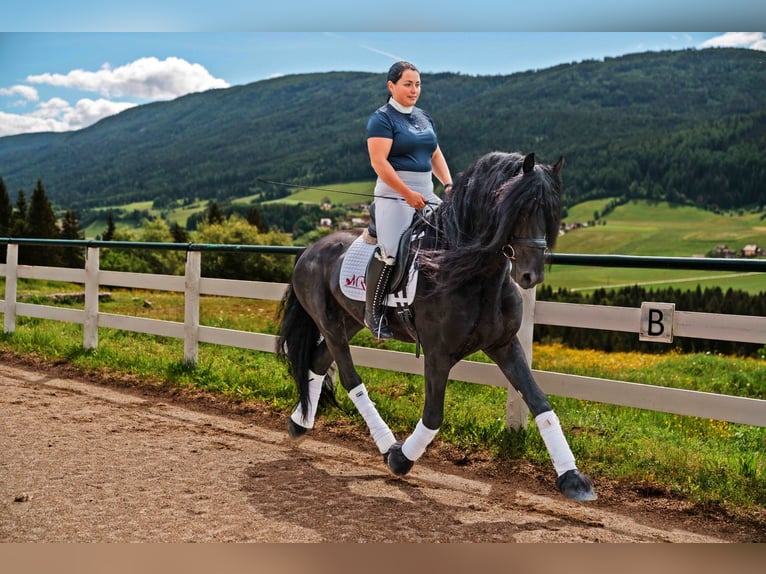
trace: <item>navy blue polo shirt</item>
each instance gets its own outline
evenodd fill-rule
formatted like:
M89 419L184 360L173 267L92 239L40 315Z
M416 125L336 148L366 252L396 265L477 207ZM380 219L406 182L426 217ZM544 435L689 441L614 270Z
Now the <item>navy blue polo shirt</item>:
M401 113L387 103L372 114L367 125L367 138L374 137L380 137L394 140L388 158L395 170L400 171L426 172L432 170L431 157L437 147L438 139L432 118L424 111L415 106L410 114Z

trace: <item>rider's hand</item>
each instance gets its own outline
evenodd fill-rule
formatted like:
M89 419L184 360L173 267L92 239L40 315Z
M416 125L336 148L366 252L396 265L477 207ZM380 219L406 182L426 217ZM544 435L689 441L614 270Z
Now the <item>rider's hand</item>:
M405 198L406 202L412 207L416 209L420 209L424 208L427 203L423 195L416 192L410 190L409 194Z

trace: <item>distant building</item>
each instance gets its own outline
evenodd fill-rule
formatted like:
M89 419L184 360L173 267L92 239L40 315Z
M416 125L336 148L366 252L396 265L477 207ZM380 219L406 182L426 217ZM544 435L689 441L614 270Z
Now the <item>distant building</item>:
M741 251L741 257L751 257L762 256L765 254L764 250L760 248L755 244L748 244L743 247Z

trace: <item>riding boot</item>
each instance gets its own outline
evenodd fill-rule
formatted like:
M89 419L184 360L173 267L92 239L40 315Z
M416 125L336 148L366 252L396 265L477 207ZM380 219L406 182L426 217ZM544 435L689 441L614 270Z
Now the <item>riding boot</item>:
M385 320L385 302L389 283L395 260L394 258L386 257L379 246L370 261L366 273L366 305L364 321L366 327L370 329L375 337L379 340L394 338Z

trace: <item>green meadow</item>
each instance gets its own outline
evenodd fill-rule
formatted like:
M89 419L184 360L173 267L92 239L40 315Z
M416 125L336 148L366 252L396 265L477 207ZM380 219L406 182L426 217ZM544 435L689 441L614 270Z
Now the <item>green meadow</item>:
M666 202L652 202L644 200L633 200L602 217L595 225L570 231L559 237L555 252L562 253L689 257L703 256L719 245L726 245L735 251L750 243L766 248L766 220L758 213L718 214L693 207L671 205ZM731 288L756 293L766 290L766 276L762 273L742 273L677 270L629 269L561 265L551 267L546 274L546 284L556 288L588 290L638 284L654 288L674 287L694 289L699 284L702 288L719 286L725 289ZM565 223L593 221L595 212L601 213L610 200L605 199L585 202L569 209Z
M321 186L317 188L303 189L297 188L289 197L273 200L266 203L288 203L292 204L307 203L321 204L327 200L332 204L344 206L352 204L367 203L372 201L375 183L371 181L362 181Z

